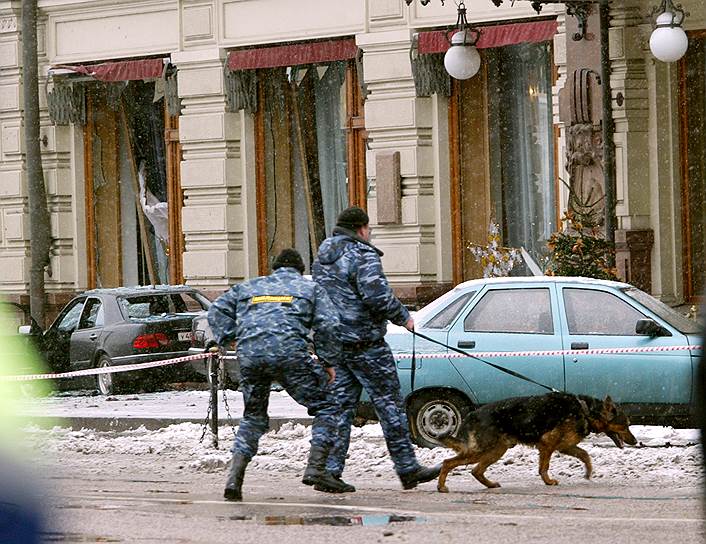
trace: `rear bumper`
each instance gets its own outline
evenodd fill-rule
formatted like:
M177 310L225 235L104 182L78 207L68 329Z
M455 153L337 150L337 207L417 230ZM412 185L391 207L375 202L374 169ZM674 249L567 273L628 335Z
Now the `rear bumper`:
M142 354L133 354L126 356L110 358L114 366L119 366L166 360L182 357L190 354L188 352L180 351L178 352L166 352ZM177 363L173 366L177 366L181 363Z
M190 354L188 352L181 351L177 352L169 352L142 354L133 354L126 356L111 358L112 364L118 366L160 361L182 357ZM157 374L161 374L184 381L188 381L198 377L194 370L188 362L183 362L133 372L147 372ZM132 372L126 373L132 375Z

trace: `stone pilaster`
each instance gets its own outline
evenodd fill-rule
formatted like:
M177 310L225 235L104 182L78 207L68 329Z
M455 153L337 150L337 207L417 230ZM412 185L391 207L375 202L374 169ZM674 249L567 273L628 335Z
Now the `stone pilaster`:
M244 113L226 112L223 68L226 54L223 49L211 48L172 54L172 62L178 66L178 86L183 108L180 120L180 139L183 155L181 166L181 181L184 197L182 224L185 236L184 275L186 283L211 291L222 291L235 282L257 274L256 258L257 234L255 223L254 168L244 162L245 149L252 146L252 120Z
M560 109L559 92L567 85L567 46L566 13L561 13L557 16L558 26L557 32L553 39L553 49L554 63L556 68L557 78L552 87L552 101L553 123L559 135L558 153L555 153L556 169L560 178L568 183L568 176L565 165L566 127L560 115ZM564 183L559 183L557 189L560 205L560 213L566 208L568 201L568 190Z
M649 192L645 190L645 182L649 174L649 163L645 159L648 155L648 92L641 32L639 26L644 20L643 10L638 7L613 7L611 8L610 39L611 81L613 104L613 117L615 125L616 169L616 212L619 229L642 229L649 228Z
M47 70L51 64L47 58L46 41L46 18L40 18L38 28L39 90L40 112L40 134L43 172L47 195L47 203L50 216L52 243L49 266L45 284L50 305L62 305L78 290L86 288L85 257L82 251L78 251L77 243L79 230L84 241L83 226L85 221L84 196L85 177L83 173L83 127L79 125L55 126L50 119L47 106L46 81Z
M615 124L617 205L618 229L639 234L649 230L653 232L654 245L651 254L651 292L668 302L678 302L682 299L680 186L678 134L679 130L678 89L678 72L676 64L670 65L655 60L650 51L648 42L652 27L646 23L644 5L625 1L625 5L611 8L611 51L613 106Z
M27 292L29 275L29 220L27 214L27 195L23 153L21 65L20 6L18 2L14 9L3 10L0 14L0 289L5 293Z
M412 43L412 32L405 28L357 35L357 43L364 53L364 71L368 94L365 106L366 127L368 132L368 148L367 172L370 186L368 203L371 220L374 226L373 242L385 252L383 262L386 273L401 298L411 303L420 302L448 287L451 280L450 251L451 246L448 210L448 143L447 130L439 130L446 126L447 111L445 99L416 97L409 54ZM383 151L398 151L400 155L401 195L401 220L399 224L377 225L377 194L375 188L375 160L377 153Z

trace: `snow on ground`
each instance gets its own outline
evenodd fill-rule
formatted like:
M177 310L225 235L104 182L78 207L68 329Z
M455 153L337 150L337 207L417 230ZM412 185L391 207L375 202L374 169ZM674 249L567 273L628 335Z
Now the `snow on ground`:
M150 431L143 428L120 432L103 432L86 429L75 431L60 426L49 430L32 427L24 429L28 444L32 449L53 452L60 458L62 452L77 452L96 457L124 454L176 459L192 470L210 472L223 471L230 457L229 449L234 435L230 427L221 427L219 434L221 448L216 450L211 447L208 432L203 442L198 442L204 429L200 425L185 423ZM662 483L678 487L702 485L701 452L698 430L645 426L631 426L640 446L617 449L605 435L592 435L582 444L593 459L594 479L621 479L648 484ZM261 469L270 472L301 472L304 468L309 447L310 427L289 423L261 437L259 454L251 462L251 469ZM373 477L392 474L392 467L379 424L353 429L345 476ZM499 462L488 469L487 477L503 482L537 477L538 454L534 449L518 446L507 452ZM583 466L571 457L555 454L549 473L560 481L579 482L583 477ZM452 456L452 452L443 448L429 449L416 448L420 463L431 464ZM461 467L458 472L470 469Z

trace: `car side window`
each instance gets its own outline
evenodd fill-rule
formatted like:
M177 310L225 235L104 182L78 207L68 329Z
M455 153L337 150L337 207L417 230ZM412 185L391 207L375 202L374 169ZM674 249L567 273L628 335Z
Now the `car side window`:
M563 295L569 334L631 336L636 335L635 328L638 320L646 318L642 313L625 301L608 292L590 289L574 288L563 288Z
M436 314L424 324L424 328L435 329L443 329L449 326L455 319L471 298L475 295L476 291L471 291L460 296Z
M78 328L81 329L100 327L104 326L104 317L103 306L100 300L95 298L91 298L86 301L81 317Z
M550 292L548 288L515 288L513 289L501 289L491 290L484 294L480 301L474 306L464 320L464 331L471 332L521 333L538 334L554 334Z
M85 302L84 300L78 300L73 306L68 309L57 325L57 329L62 332L71 332L75 330L78 324Z

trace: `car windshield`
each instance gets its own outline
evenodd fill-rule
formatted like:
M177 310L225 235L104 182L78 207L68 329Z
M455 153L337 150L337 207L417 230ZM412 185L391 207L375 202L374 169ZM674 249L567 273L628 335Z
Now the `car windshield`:
M208 300L198 293L181 292L177 293L161 293L145 295L144 294L126 297L120 299L120 304L124 312L128 319L146 319L167 314L172 314L195 313L200 312L208 308L210 304Z
M638 302L682 333L687 334L701 334L701 324L696 320L690 319L648 294L634 287L624 288L623 292Z
M453 302L455 302L464 295L464 290L456 288L446 293L418 310L415 314L414 318L416 323L425 323L442 311Z

